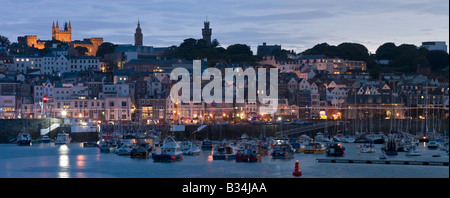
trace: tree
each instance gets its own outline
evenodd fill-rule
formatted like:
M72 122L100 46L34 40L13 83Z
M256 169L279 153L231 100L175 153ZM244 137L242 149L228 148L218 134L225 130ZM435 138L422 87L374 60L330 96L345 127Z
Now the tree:
M414 73L418 70L417 69L418 66L423 67L429 67L429 63L425 56L427 52L427 49L423 48L419 49L414 45L410 44L403 44L397 47L397 53L393 60L390 67L399 68L399 71L402 71L406 73Z
M10 42L8 38L4 36L0 35L0 46L9 46L10 44Z
M379 47L376 51L376 59L379 60L393 60L397 54L397 47L394 43L388 42L389 43L385 43Z
M252 52L250 47L244 44L235 44L227 47L226 52L227 55L235 55L242 54L250 56L254 55L253 54L253 52Z
M217 39L214 39L211 43L211 47L214 48L221 46L220 45L220 44Z
M250 47L244 44L235 44L227 47L225 54L225 59L229 62L256 62L257 58L253 56L253 52L251 51Z
M80 56L80 55L84 56L88 50L86 47L78 46L74 48L76 49L74 50L76 50L78 55Z
M369 64L372 61L367 48L363 45L356 43L341 43L341 44L337 46L337 56L343 59L350 60L364 61Z
M335 46L331 46L327 43L322 43L314 46L313 48L305 50L305 51L301 53L304 55L324 55L328 57L332 57L332 58L337 56L337 47Z
M449 66L449 55L447 52L440 50L430 50L432 51L428 51L426 55L426 59L427 59L430 65L432 71L439 71L445 68L448 68Z
M109 54L114 52L115 48L117 45L114 44L109 42L105 42L101 44L98 48L96 55L96 57L103 58L105 54Z

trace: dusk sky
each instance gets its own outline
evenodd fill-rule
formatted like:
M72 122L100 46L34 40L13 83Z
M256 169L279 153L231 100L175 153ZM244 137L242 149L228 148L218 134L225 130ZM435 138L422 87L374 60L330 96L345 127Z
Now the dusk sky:
M201 30L207 17L213 30L212 39L217 39L223 47L238 43L250 45L255 54L257 45L265 42L269 45L279 44L284 49L292 50L299 53L320 43L326 42L331 45L337 45L343 42L352 42L361 43L374 53L379 46L387 42L393 42L397 45L406 43L420 46L422 41L445 41L449 45L449 0L378 0L374 1L360 0L308 0L247 0L243 1L229 0L141 0L128 1L84 0L71 1L31 0L0 0L0 35L8 37L11 42L17 42L17 37L25 35L37 35L40 40L50 40L52 22L59 20L61 29L62 22L71 20L73 41L91 37L103 37L105 42L120 44L133 44L136 25L139 18L144 36L144 45L158 47L166 47L179 44L186 38L201 38Z

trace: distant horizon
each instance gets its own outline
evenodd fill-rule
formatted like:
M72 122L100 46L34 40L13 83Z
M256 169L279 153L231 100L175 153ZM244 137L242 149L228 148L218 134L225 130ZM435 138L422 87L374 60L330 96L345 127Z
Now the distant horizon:
M269 45L281 45L282 49L291 50L300 53L321 43L326 43L336 46L345 42L363 44L372 54L384 43L391 42L397 45L408 44L420 46L422 42L433 41L444 41L449 46L449 2L442 0L430 2L426 0L406 1L392 1L384 0L373 2L351 0L306 2L290 0L275 2L263 0L251 0L233 4L226 0L209 1L203 0L189 2L177 0L163 1L158 0L125 2L117 1L57 1L25 1L20 4L11 0L5 0L0 8L3 15L0 21L0 34L8 38L11 43L17 42L17 36L35 35L41 40L51 40L51 23L58 20L62 29L64 22L71 21L72 31L72 40L81 40L92 37L102 37L104 41L116 44L134 44L134 35L138 20L144 36L142 45L157 47L179 46L186 38L200 39L204 21L208 20L212 29L212 39L217 39L223 48L233 44L247 44L256 55L257 46L265 42Z

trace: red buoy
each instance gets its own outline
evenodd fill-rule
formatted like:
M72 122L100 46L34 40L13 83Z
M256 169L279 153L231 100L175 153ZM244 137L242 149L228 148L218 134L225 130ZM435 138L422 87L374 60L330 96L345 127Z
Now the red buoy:
M302 172L300 170L300 165L298 161L298 159L295 164L295 169L293 173L292 172L293 176L294 176L298 177L302 175Z

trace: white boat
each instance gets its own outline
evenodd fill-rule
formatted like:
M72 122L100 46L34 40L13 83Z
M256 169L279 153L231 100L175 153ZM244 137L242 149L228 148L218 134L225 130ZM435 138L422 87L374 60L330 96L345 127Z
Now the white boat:
M364 144L364 145L360 147L360 152L363 153L375 153L376 151L376 149L372 143L368 143Z
M197 145L190 141L182 141L180 145L180 149L183 153L185 155L198 155L201 151L201 150L198 145Z
M429 141L427 144L427 148L430 149L437 149L439 147L439 143L438 145L437 141L431 140L433 141Z
M32 139L30 134L25 132L24 129L23 129L21 133L18 134L16 141L18 145L27 145L27 146L31 145Z
M320 141L321 142L325 140L325 138L323 134L324 133L318 132L314 138L314 141Z
M298 138L298 139L301 144L306 143L307 144L313 140L308 136L304 134L302 135Z
M417 146L413 145L411 148L411 149L408 150L405 155L408 156L421 156L421 153L417 150Z
M376 134L372 133L366 136L366 139L373 142L375 144L384 144L385 142L385 138L383 134L381 134L381 132L378 134Z
M55 144L69 144L71 141L71 139L68 133L62 132L63 133L59 133L58 132L57 137L55 141Z
M338 132L340 133L338 133L333 137L333 141L336 142L342 142L346 139L345 138L342 133Z
M183 160L183 153L180 149L180 146L175 140L172 136L169 136L164 139L163 144L157 151L152 153L152 157L154 161L160 162L164 162L177 161Z
M48 136L42 136L42 138L37 140L38 143L49 143L53 140Z
M120 155L129 155L131 150L133 149L134 145L135 144L130 141L129 141L122 143L122 144L118 150L117 148L117 154Z
M347 136L343 138L342 142L345 143L354 143L356 139L355 137L351 136Z

